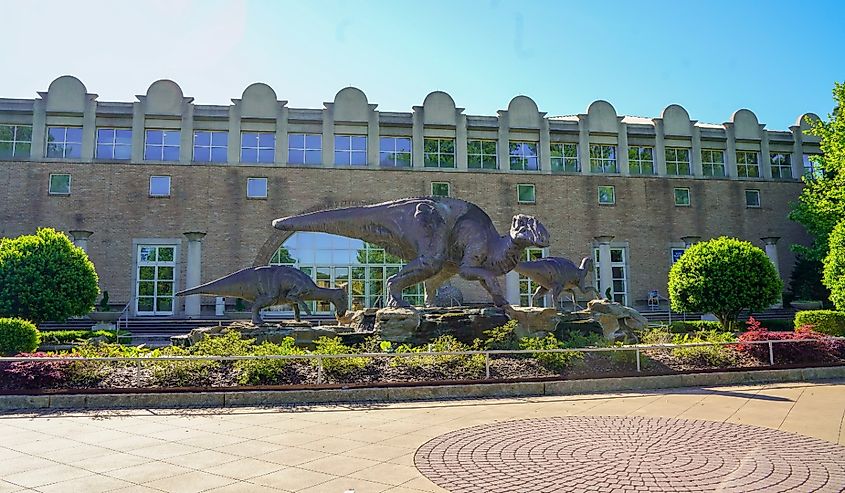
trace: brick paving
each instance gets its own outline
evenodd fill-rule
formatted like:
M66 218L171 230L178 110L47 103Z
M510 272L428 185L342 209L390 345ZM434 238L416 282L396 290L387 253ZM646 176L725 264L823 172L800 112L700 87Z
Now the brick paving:
M415 456L415 464L422 473L436 484L452 492L478 492L641 491L696 492L804 491L845 492L845 447L821 440L771 429L731 423L658 417L628 416L573 416L526 419L481 425L454 431L432 439L419 448Z

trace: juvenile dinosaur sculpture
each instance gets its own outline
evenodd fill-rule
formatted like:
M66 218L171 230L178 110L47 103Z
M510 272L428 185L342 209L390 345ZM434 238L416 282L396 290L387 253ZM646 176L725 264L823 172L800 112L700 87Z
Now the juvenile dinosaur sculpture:
M272 223L275 228L287 231L311 231L331 233L360 239L377 245L408 262L398 273L387 280L390 307L410 306L401 296L403 289L424 281L426 305L434 305L436 289L456 273L465 279L479 281L499 307L508 303L496 278L513 269L527 246L546 247L549 243L549 235L545 227L533 217L521 214L514 215L508 236L500 236L488 215L476 205L462 200L444 197L423 197L395 200L373 205L321 211L277 219Z
M519 273L530 278L539 285L533 296L535 303L548 292L551 292L554 304L557 308L561 295L564 291L569 292L572 298L573 305L576 305L575 294L576 289L585 294L592 294L596 298L601 298L597 290L585 282L587 276L593 269L593 259L587 256L582 259L580 267L576 266L571 260L559 257L547 257L533 261L527 261L521 262L513 269Z
M254 268L246 268L215 280L183 291L177 292L175 296L185 296L199 294L240 298L252 302L252 323L258 325L264 323L259 313L264 307L289 303L293 306L295 321L300 321L300 307L310 315L310 310L304 301L311 300L329 301L334 305L337 317L341 317L345 314L348 304L348 296L344 284L336 288L319 288L310 277L296 268L285 266L263 266Z

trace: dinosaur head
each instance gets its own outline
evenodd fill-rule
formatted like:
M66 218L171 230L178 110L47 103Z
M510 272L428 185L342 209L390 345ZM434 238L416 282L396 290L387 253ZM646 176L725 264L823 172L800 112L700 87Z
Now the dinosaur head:
M580 266L580 270L584 270L588 272L590 272L593 270L594 262L592 257L583 257Z
M510 236L514 243L521 247L527 247L531 246L538 247L549 247L549 234L545 227L535 217L522 214L516 214L513 218L510 230Z
M338 283L336 286L336 291L337 295L333 303L335 306L336 318L340 321L345 315L347 310L348 304L348 296L347 287L348 283Z

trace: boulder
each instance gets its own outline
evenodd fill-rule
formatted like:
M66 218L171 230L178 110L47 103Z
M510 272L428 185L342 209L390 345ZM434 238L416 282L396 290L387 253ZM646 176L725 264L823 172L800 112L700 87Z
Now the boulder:
M375 318L375 333L381 336L383 340L400 343L404 343L412 340L415 332L420 324L420 315L418 311L410 308L383 308L377 310Z
M219 337L231 331L238 331L243 339L255 339L255 343L269 342L278 344L288 337L293 337L297 345L307 346L312 345L314 340L324 336L332 337L338 334L334 328L320 326L315 327L309 322L303 321L299 322L285 320L278 323L267 323L259 325L254 325L248 322L237 322L227 326L220 326L202 327L191 330L188 334L171 337L171 343L177 346L188 347L197 343L204 337Z
M517 327L515 331L516 336L520 338L525 337L543 337L555 331L558 324L562 319L562 315L555 308L533 307L524 307L506 305L503 309L510 319L517 321Z
M573 313L580 314L585 314L600 324L605 338L611 341L638 340L633 331L647 327L648 321L641 314L632 308L604 299L597 299L589 301L587 309Z

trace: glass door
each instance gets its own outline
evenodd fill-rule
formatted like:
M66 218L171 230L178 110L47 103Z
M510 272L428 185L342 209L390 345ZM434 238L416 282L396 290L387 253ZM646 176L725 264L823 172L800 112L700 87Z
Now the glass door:
M136 286L136 315L173 315L175 272L176 264L174 256L175 248L171 246L140 245L138 248Z

